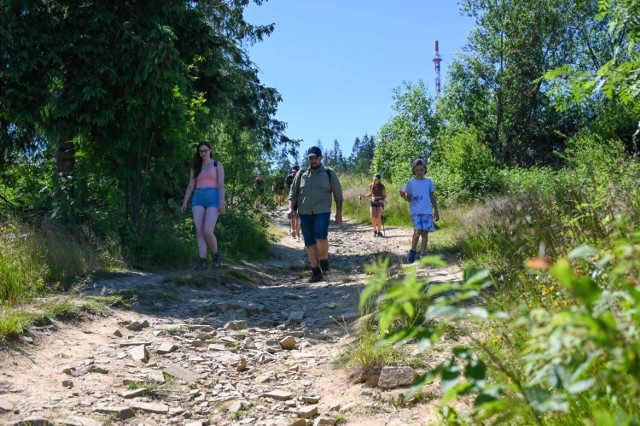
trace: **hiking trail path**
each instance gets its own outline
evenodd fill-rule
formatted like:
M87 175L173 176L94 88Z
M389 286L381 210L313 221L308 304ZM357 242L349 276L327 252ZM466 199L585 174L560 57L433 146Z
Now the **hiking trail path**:
M67 320L30 328L17 346L0 351L0 425L65 425L86 426L109 425L336 425L424 425L439 422L435 408L439 401L437 386L433 387L433 400L412 404L398 403L409 389L401 384L403 371L396 372L400 377L385 377L385 387L378 387L379 373L355 372L343 368L338 360L357 342L359 298L367 276L362 267L382 253L404 257L408 250L412 230L388 227L384 238L374 237L371 227L346 220L340 227L331 223L329 238L331 271L323 282L308 284L309 270L304 244L287 235L270 246L270 255L263 260L232 265L223 263L222 268L203 272L185 271L124 272L86 283L79 291L85 295L128 294L134 302L129 309L111 308L107 314L91 314L80 320ZM422 268L419 273L433 282L461 281L462 272L457 265ZM144 383L164 396L152 398L128 383ZM440 363L447 353L433 350L426 355L428 366ZM279 229L289 230L283 207L274 219Z

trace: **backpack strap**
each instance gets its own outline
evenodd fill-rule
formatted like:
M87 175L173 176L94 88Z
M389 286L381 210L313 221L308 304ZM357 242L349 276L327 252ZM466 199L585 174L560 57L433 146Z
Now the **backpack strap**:
M331 171L333 169L328 168L325 168L325 170L329 178L330 184L331 186L332 182L332 178ZM303 173L307 171L307 168L304 168L300 169L299 173Z
M331 173L332 169L328 168L325 168L325 170L329 178L330 186L331 188L332 182L332 177ZM307 168L301 168L296 176L299 174L300 176L308 170ZM299 185L298 187L298 195L299 193Z

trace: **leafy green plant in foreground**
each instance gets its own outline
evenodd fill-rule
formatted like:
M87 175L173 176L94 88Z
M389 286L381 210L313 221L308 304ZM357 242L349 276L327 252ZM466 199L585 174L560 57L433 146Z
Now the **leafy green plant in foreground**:
M640 395L640 334L637 329L640 318L640 232L625 232L622 228L622 236L610 248L601 250L588 246L581 246L549 268L543 262L536 264L540 274L548 274L548 280L559 289L566 303L528 309L525 305L508 315L477 306L482 299L478 296L493 297L487 290L491 285L488 272L467 271L463 283L430 284L417 279L415 267L408 267L404 279L390 280L382 264L369 266L373 275L361 297L361 307L373 302L379 310L378 323L382 344L417 341L423 350L439 342L445 325L458 321L475 321L485 326L483 330L502 325L503 345L491 344L491 332L472 336L474 344L454 348L452 356L420 377L413 386L415 391L438 377L443 394L441 415L451 424L479 423L538 424L571 424L630 425L640 423L640 409L637 402ZM473 408L470 413L458 413L453 402L464 395L475 395ZM401 316L417 319L412 326L393 328ZM440 260L432 258L423 262L442 265Z
M378 327L381 337L379 345L400 344L417 341L421 350L438 343L447 326L453 322L474 319L503 318L504 314L473 305L473 301L478 298L481 292L492 286L488 271L466 271L463 283L456 282L437 284L431 284L418 278L416 266L405 267L405 277L398 279L388 279L386 270L387 260L367 266L368 272L372 273L362 294L360 304L361 309L369 308L372 302L379 310L378 317ZM479 394L477 403L494 399L494 390L485 387L486 373L484 362L472 356L472 349L467 347L455 348L452 358L445 361L417 379L413 391L417 392L424 385L440 377L444 404L461 395L475 392ZM422 267L428 264L440 266L447 266L439 257L426 257L419 262ZM402 319L408 319L409 326L393 328ZM457 383L463 375L466 379L464 383Z

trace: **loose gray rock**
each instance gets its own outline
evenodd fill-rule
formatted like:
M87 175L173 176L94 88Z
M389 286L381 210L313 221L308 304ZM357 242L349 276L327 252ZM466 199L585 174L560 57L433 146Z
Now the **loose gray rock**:
M413 368L406 366L386 366L382 368L378 382L378 387L381 389L392 389L407 386L411 386L414 382L418 374Z
M158 354L164 354L171 353L177 350L178 346L172 343L168 342L163 342L160 346L157 351Z
M113 416L121 420L125 420L136 416L132 409L128 407L118 406L100 406L94 410L97 412L104 413L108 415Z
M285 401L289 399L293 398L293 394L291 392L279 390L273 390L263 394L264 397L275 399L281 401Z
M312 406L306 406L299 409L298 408L297 415L305 419L309 419L317 415L318 413L318 407L314 405Z
M157 403L147 403L143 402L133 401L131 403L131 407L142 411L163 414L168 412L170 408L166 405Z
M140 361L145 363L148 362L149 358L147 350L145 345L140 345L130 349L129 353L132 358L137 361Z
M0 412L8 412L13 410L13 404L8 401L5 400L0 398Z
M170 375L180 380L190 383L194 383L200 378L197 374L190 371L178 365L172 363L165 366L165 372Z

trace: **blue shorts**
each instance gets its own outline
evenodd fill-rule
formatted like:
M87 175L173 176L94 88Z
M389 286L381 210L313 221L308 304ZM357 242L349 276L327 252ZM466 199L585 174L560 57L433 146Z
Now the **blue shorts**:
M195 189L192 201L192 207L201 206L205 208L219 208L219 192L218 188L210 187L204 188L197 188Z
M323 240L327 240L328 236L328 231L331 212L323 213L311 215L299 215L300 219L300 226L303 234L305 246L310 246L315 245L318 239Z
M429 232L434 232L435 228L432 214L412 214L413 226L415 230L421 230Z

